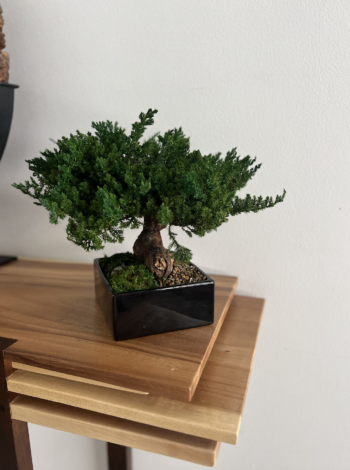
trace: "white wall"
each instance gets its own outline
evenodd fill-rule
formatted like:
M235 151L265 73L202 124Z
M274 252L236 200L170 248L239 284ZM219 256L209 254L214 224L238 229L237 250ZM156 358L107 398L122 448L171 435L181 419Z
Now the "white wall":
M88 254L65 239L64 224L50 226L46 211L33 205L31 200L9 185L30 176L24 160L38 156L39 151L51 146L50 140L77 130L88 131L91 120L117 120L128 128L142 110L159 108L155 128L162 131L180 124L191 138L192 146L207 152L225 151L237 145L240 154L256 155L264 164L247 190L253 194L274 195L285 188L289 191L284 204L263 213L239 216L203 239L185 240L195 253L194 261L208 271L240 276L240 293L266 297L267 301L238 446L223 445L217 466L218 470L347 470L349 466L350 403L349 399L350 263L349 232L350 227L349 148L350 4L348 0L235 0L207 1L75 0L2 0L6 24L7 49L11 56L11 82L19 84L10 140L0 168L0 241L1 253L91 262L97 253ZM55 432L45 432L31 426L35 470L106 470L106 462L95 463L105 445ZM133 451L134 470L196 469L194 465L139 451ZM68 439L75 439L77 455L73 463L63 464ZM124 246L107 246L106 254L131 248L137 232L129 232ZM86 465L86 448L95 455Z

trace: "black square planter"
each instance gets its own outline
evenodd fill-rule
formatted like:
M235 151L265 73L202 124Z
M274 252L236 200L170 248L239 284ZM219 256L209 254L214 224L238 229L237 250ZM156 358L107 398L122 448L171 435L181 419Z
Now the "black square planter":
M191 284L122 293L114 293L102 271L99 262L101 258L94 260L95 284L96 299L104 315L116 341L121 341L139 337L193 328L212 324L214 320L214 280L197 268L200 272L206 276L207 280Z

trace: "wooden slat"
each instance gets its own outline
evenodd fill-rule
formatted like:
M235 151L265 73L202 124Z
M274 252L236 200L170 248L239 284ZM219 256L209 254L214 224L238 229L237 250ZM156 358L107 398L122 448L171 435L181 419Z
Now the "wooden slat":
M93 270L91 265L18 260L0 267L0 335L20 340L6 352L6 357L15 362L122 387L190 402L232 299L237 282L236 278L212 275L216 283L215 308L215 321L213 325L115 343L95 300Z
M14 419L68 432L108 442L151 452L207 466L214 466L221 445L217 442L162 429L155 427L67 406L33 398L20 396L11 403L11 411Z
M259 327L264 303L263 299L235 296L191 403L182 402L167 398L149 395L145 396L70 381L17 370L8 380L8 387L11 391L98 412L208 439L235 444L237 440Z
M148 395L148 393L116 386L106 383L99 382L92 380L87 379L76 376L65 374L49 370L31 366L24 364L12 362L13 369L18 370L23 370L39 374L47 375L61 378L73 381L81 382L93 385L100 386L130 392L144 395Z

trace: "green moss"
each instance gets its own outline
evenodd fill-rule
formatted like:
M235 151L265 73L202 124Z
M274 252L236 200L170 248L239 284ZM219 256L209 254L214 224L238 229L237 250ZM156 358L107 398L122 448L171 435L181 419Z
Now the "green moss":
M153 289L157 287L156 281L152 273L130 253L126 252L127 253L119 253L107 258L100 260L100 266L108 281L111 287L115 293L128 292L149 289ZM120 267L123 269L113 272L113 271L116 267Z
M100 265L102 270L106 277L110 276L111 271L117 267L122 265L129 266L133 265L140 264L136 259L133 254L129 252L123 253L117 253L109 257L106 257L100 260Z

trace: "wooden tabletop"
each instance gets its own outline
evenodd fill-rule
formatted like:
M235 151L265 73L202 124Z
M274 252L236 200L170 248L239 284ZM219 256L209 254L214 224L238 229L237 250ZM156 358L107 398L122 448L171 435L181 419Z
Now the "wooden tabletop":
M191 400L231 302L237 282L237 278L213 275L216 287L215 306L215 321L213 325L159 335L151 336L115 343L109 329L95 301L92 265L82 264L19 260L0 267L0 336L19 340L5 352L7 358L16 362L104 383L127 388L182 401Z
M264 303L263 299L235 296L209 358L191 403L153 395L142 395L84 383L62 378L45 375L39 370L17 370L8 380L8 389L15 393L68 406L132 421L190 435L221 442L235 444L238 436L257 338ZM26 411L25 420L39 424L38 413L42 413L36 404ZM207 450L214 460L214 446ZM50 426L58 426L54 420ZM80 422L80 429L86 429Z

